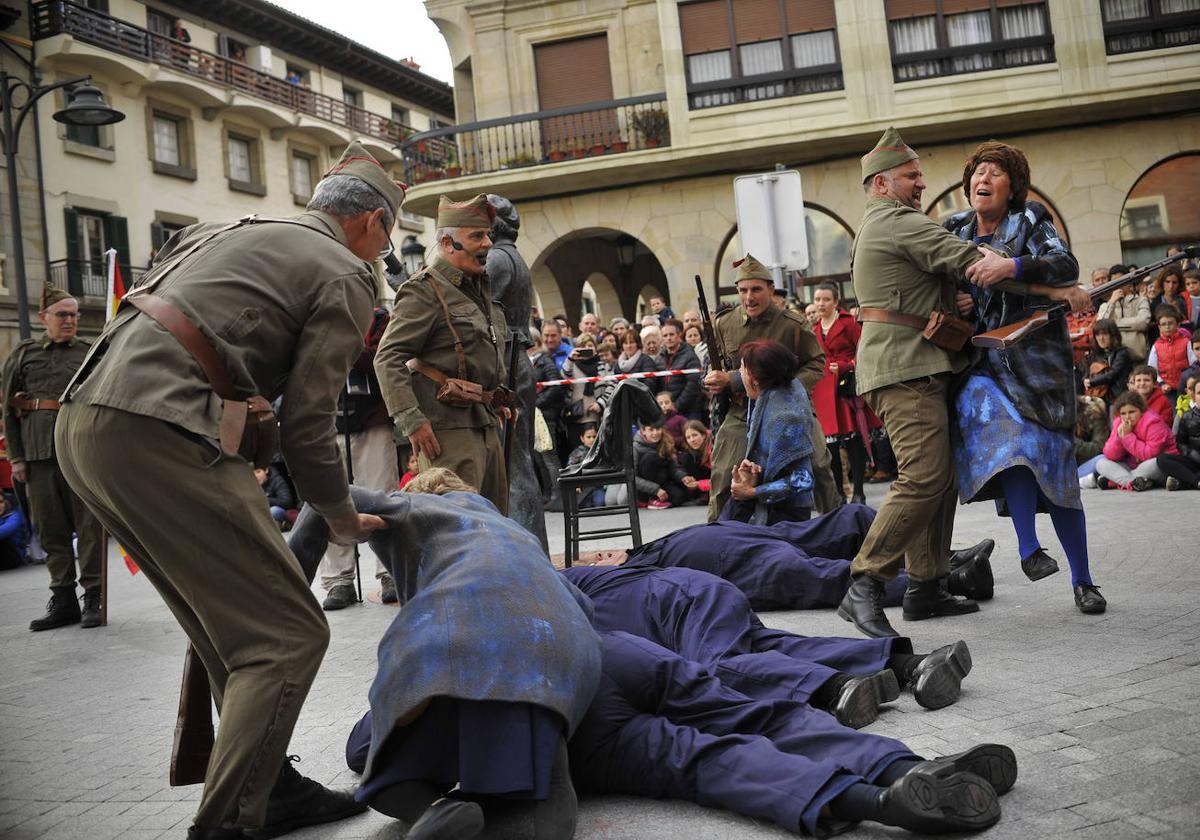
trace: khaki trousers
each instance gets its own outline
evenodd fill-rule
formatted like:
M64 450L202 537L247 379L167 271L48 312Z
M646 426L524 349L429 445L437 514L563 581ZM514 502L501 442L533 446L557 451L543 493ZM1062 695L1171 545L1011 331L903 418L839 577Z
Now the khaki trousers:
M350 445L354 482L356 486L387 493L398 489L399 476L396 447L391 423L385 425L375 426L358 433L350 433ZM340 546L330 543L320 566L322 586L327 592L337 585L352 585L355 579L354 546ZM375 577L380 578L389 572L377 556L375 562ZM345 434L338 434L338 447L345 459Z
M76 582L76 558L79 566L78 580L85 590L100 588L106 540L102 525L68 484L56 460L46 459L27 462L27 495L30 507L30 517L47 554L46 561L51 587L74 586ZM78 558L72 543L72 535L78 535Z
M929 581L948 575L949 554L957 499L957 485L950 438L949 397L950 374L941 374L874 389L862 396L880 418L888 434L899 470L852 566L851 575L865 573L882 580L894 579L903 564L914 581Z
M257 827L263 822L268 797L279 773L295 723L329 642L329 627L298 563L283 540L249 464L241 458L220 456L214 447L163 421L106 407L72 403L62 408L54 439L64 475L112 535L127 549L179 622L205 665L221 719L195 823L207 827L232 826Z
M443 467L453 471L468 484L478 488L481 495L493 502L500 512L508 516L508 483L497 425L492 425L480 428L434 429L441 448L441 454L431 461L423 453L418 457L421 471L433 467Z
M727 416L722 422L714 443L708 521L716 520L729 497L733 469L746 457L747 425L742 417ZM811 465L814 475L814 508L819 513L826 513L835 509L843 503L842 489L835 485L831 468L831 459L822 429L814 412L810 427L810 436L813 446Z

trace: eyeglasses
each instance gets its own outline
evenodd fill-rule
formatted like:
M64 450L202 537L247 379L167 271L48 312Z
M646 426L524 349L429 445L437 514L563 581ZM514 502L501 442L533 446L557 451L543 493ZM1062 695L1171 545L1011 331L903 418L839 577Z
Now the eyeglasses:
M393 254L395 250L394 244L391 239L391 233L384 224L381 217L380 223L387 238L387 245L379 252L377 259L380 260L384 260Z
M78 320L79 316L79 312L57 312L52 314L56 317L61 320L72 319Z

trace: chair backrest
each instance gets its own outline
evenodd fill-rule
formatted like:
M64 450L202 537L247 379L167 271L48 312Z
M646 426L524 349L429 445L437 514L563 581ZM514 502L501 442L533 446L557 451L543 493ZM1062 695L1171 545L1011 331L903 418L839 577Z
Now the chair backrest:
M616 393L616 403L613 407L613 431L615 435L614 446L615 464L629 473L634 469L633 448L632 389L619 389Z

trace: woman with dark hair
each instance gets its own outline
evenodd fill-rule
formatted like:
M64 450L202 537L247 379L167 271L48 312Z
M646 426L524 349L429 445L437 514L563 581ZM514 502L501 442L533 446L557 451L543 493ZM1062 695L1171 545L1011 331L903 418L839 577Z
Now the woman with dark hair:
M1065 318L1058 318L1010 348L978 350L955 400L957 421L955 457L962 502L996 499L999 511L1011 515L1018 539L1022 570L1032 582L1058 572L1058 563L1044 551L1036 533L1035 514L1047 510L1070 565L1076 606L1084 613L1104 612L1106 604L1089 572L1086 526L1074 454L1076 414L1074 360ZM974 317L979 331L989 331L1021 320L1048 304L1047 298L1069 301L1073 309L1087 309L1091 299L1077 287L1078 263L1058 234L1046 207L1027 198L1031 176L1027 159L1017 147L990 140L978 146L963 168L963 188L972 209L951 216L943 226L962 238L1009 255L1003 274L987 277L976 271L970 278ZM1030 294L1018 294L987 285L1008 277L1030 285Z
M1093 324L1090 350L1082 365L1082 380L1085 394L1100 398L1109 406L1125 391L1132 368L1132 361L1127 350L1123 345L1120 331L1115 322L1109 319L1100 319Z
M613 373L635 373L656 371L661 369L653 359L643 352L641 338L638 331L632 328L625 331L621 338L621 353L617 360ZM658 392L660 383L658 379L652 377L641 380L654 395Z
M831 465L836 486L842 492L844 471L843 462L847 459L853 490L852 503L865 504L864 481L868 456L864 437L882 424L857 394L854 375L857 349L862 327L840 306L837 286L832 283L821 283L814 289L814 304L817 309L817 318L813 325L813 330L825 355L825 374L813 389L812 400L831 455Z
M778 341L765 339L742 344L740 373L749 403L746 458L733 470L730 498L719 518L768 525L783 521L807 521L813 504L812 442L810 438L812 408L805 388L795 377L800 364L795 354Z
M1167 305L1174 307L1178 313L1180 323L1186 322L1189 311L1189 300L1184 291L1184 270L1177 262L1163 268L1154 276L1153 285L1155 292L1150 301L1151 322L1147 331L1147 342L1151 347L1161 334L1157 323L1160 306Z

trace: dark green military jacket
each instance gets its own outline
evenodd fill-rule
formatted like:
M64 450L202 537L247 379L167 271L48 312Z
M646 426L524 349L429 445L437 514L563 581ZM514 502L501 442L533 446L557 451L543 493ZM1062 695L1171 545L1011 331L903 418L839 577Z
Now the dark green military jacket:
M337 447L334 417L348 371L362 350L377 290L373 267L350 252L344 231L333 217L315 210L294 217L302 225L265 223L242 226L214 237L164 278L152 293L170 301L194 323L215 348L239 397L283 397L280 416L281 449L300 495L326 519L353 514L344 464ZM106 406L167 421L215 442L224 405L188 351L154 321L127 304L106 327L95 346L96 363L70 397L77 402ZM186 228L171 238L158 255L157 269L171 264L172 258L223 224L205 223ZM153 269L142 281L151 282L157 276Z
M715 331L723 343L726 354L725 362L731 375L731 389L735 395L745 395L745 390L738 372L741 362L740 347L751 340L774 339L793 351L801 363L797 376L809 394L823 375L825 355L805 319L789 310L772 303L758 319L750 319L740 304L715 319ZM747 403L745 399L731 400L727 415L745 421ZM709 347L709 354L715 354L719 350Z
M81 365L92 343L78 336L63 342L51 342L47 334L37 338L29 338L17 345L5 364L3 374L4 424L10 461L33 461L53 459L53 440L57 410L39 410L26 413L22 418L9 403L9 398L22 391L28 399L58 400L72 377Z
M491 410L478 403L460 408L437 402L438 385L426 376L410 371L406 363L415 357L452 378L460 378L453 336L443 309L432 287L435 283L444 296L449 317L464 346L467 379L490 391L505 383L504 349L506 320L502 308L494 302L486 274L476 280L450 265L439 252L429 262L398 289L394 309L375 358L375 368L390 416L401 434L410 435L428 420L435 429L482 428L497 422Z

